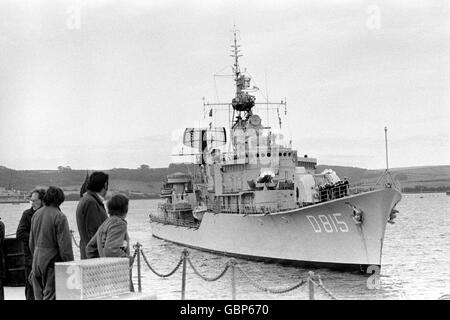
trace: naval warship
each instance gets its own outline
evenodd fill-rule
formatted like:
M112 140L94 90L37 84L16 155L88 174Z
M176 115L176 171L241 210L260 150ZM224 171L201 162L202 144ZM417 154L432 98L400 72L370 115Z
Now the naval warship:
M235 30L232 51L235 94L230 103L203 104L210 107L227 105L233 114L228 128L210 126L184 129L183 145L195 151L194 172L169 174L159 196L164 200L149 215L152 233L154 237L192 248L243 258L300 265L325 267L365 272L369 266L381 266L382 250L387 222L392 223L398 211L394 208L402 197L393 180L382 179L382 184L363 192L352 193L347 178L343 180L331 169L316 174L317 159L300 155L292 146L281 142L280 135L265 124L255 110L255 105L262 104L268 106L268 102L257 103L250 84L251 77L241 70L239 64L240 51ZM286 101L277 104L286 107Z

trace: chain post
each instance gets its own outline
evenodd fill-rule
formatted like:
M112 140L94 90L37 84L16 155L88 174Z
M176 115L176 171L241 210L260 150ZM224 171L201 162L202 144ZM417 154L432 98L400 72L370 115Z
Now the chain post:
M237 263L237 261L233 258L231 259L230 259L229 263L231 270L231 284L232 296L232 300L236 300L236 287L235 270L235 266Z
M185 300L186 279L186 262L188 254L188 252L185 248L182 253L183 257L183 264L182 279L181 300Z
M137 252L137 262L138 280L138 292L142 292L141 281L141 260L140 262L141 249L142 245L138 242L134 245L134 247Z
M135 292L133 281L132 274L133 269L134 261L135 258L137 253L135 251L132 258L128 261L130 261L129 272L130 290L130 292Z
M314 285L313 281L314 273L313 271L309 271L308 281L309 289L309 300L315 300L314 297Z
M130 292L135 292L134 286L132 278L132 265L129 269L130 286Z

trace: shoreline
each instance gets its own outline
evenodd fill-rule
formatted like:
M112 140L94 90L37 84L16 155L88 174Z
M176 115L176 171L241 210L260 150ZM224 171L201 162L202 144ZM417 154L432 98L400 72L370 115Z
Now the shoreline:
M402 194L427 194L431 193L440 194L447 194L445 193L449 191L429 191L413 192L408 192L402 191Z

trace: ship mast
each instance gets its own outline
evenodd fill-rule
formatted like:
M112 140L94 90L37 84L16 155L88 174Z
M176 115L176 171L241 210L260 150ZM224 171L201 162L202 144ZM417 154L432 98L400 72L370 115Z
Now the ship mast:
M255 97L247 92L252 91L250 85L251 77L241 73L239 65L239 57L241 57L239 46L240 46L237 41L237 31L234 26L233 34L234 38L232 46L232 56L234 60L233 72L235 77L236 91L235 97L232 100L232 106L234 110L238 112L238 115L235 122L234 127L243 121L247 121L252 114L252 109L255 105ZM244 112L244 119L240 116Z
M233 33L233 39L234 43L231 47L233 48L231 57L235 58L234 59L234 65L233 72L235 76L236 90L236 98L238 95L238 88L237 83L240 75L239 60L238 62L239 58L243 55L239 54L241 50L237 48L241 47L237 43L237 31L236 26L234 26Z
M388 176L390 179L390 183L396 187L397 187L395 181L392 176L389 170L388 155L388 147L387 132L388 130L386 126L384 127L385 137L385 150L386 164L386 168L383 174L380 176L375 185L378 185L384 178Z
M387 127L384 127L385 135L385 141L386 157L386 171L390 170L389 169L388 160L388 150L387 135Z
M234 25L233 32L233 45L231 46L233 50L230 52L234 53L230 56L234 58L234 64L233 71L235 78L234 77L235 85L235 99L237 99L238 95L238 84L237 86L238 79L240 75L239 59L242 55L238 53L242 50L238 49L241 46L237 44L237 32L236 25ZM234 126L233 121L234 123L235 117L235 110L233 107L233 113L230 124L230 129ZM240 117L240 112L239 114L239 119Z
M220 106L227 106L223 110L231 111L230 104L233 110L233 114L229 122L231 131L239 127L245 127L248 120L253 115L252 108L258 104L265 105L267 110L272 109L276 109L279 115L279 107L284 106L286 110L286 102L282 100L279 102L275 103L267 101L264 103L259 103L255 102L255 96L248 93L259 90L257 87L250 87L251 77L241 72L239 64L239 58L242 57L240 46L238 42L238 34L239 30L237 30L235 24L232 33L233 31L233 41L231 47L231 56L233 59L232 76L234 77L235 85L235 95L231 102L232 103L210 103L203 101L203 107L210 107L210 117L212 114L213 107L220 111ZM278 116L280 124L281 129L281 118Z

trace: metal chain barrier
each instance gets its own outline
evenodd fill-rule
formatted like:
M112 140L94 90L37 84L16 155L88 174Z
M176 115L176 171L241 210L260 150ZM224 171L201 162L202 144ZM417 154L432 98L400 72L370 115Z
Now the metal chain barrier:
M292 286L285 289L272 289L264 287L260 285L254 280L249 277L241 268L238 264L236 267L252 285L256 288L262 291L276 294L280 294L289 292L294 290L300 287L305 284L305 280L300 280L300 282Z
M71 236L74 243L77 248L81 248L80 247L76 240L74 236L74 231L72 230L70 230Z
M168 277L169 277L175 273L181 265L183 261L183 254L181 255L178 263L174 269L170 272L167 274L163 274L159 273L153 268L152 268L147 259L142 249L140 249L141 251L142 257L143 257L145 262L151 271L158 276L163 278Z
M338 299L324 286L322 281L320 277L320 275L318 275L318 282L313 281L315 280L310 279L311 282L322 289L331 299L336 300Z
M261 285L253 279L237 264L236 260L232 259L228 261L225 267L221 273L214 277L209 277L202 275L194 265L189 257L189 252L185 249L182 253L178 262L174 269L170 272L166 274L162 274L156 271L149 263L139 243L133 246L135 250L134 254L130 261L130 280L132 276L132 268L137 256L138 259L138 272L140 269L139 257L141 253L149 269L158 276L164 278L172 276L183 264L183 267L182 300L184 300L186 273L186 261L189 263L195 274L205 281L217 281L225 275L229 268L232 268L232 293L233 301L235 298L235 283L234 270L237 268L251 285L260 290L268 293L279 294L287 293L299 288L308 282L310 285L310 299L314 299L314 292L313 285L320 287L330 298L335 300L337 299L323 284L319 274L317 277L318 281L313 280L314 274L311 270L307 282L302 279L298 283L286 288L268 288ZM140 274L138 274L139 288L140 293Z
M227 262L227 264L224 269L218 276L210 278L207 277L202 275L195 267L192 262L188 255L187 258L187 260L189 264L193 270L195 274L201 278L206 281L216 281L223 277L226 273L230 266Z

